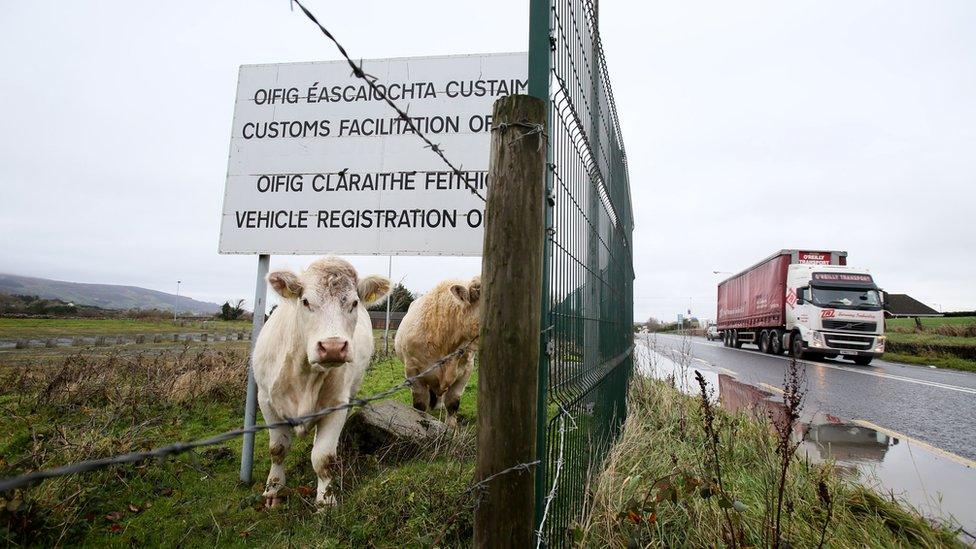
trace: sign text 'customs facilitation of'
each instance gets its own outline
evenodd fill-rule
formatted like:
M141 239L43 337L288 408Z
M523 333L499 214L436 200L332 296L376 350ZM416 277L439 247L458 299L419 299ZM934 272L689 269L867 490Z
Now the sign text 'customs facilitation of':
M376 77L380 90L409 114L413 124L439 146L464 175L453 173L366 82L353 76L345 61L241 66L240 70L223 207L219 251L223 253L276 254L419 255L481 255L485 203L468 189L470 185L486 196L492 105L499 97L526 92L527 57L526 53L364 60L363 71Z

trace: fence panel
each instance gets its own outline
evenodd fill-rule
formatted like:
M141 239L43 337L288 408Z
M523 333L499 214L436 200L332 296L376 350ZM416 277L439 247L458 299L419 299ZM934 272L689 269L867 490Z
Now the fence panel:
M538 51L530 51L530 83L543 68L548 71L549 127L549 164L547 185L552 213L548 218L547 266L543 288L543 354L540 358L540 380L539 455L544 459L538 474L536 507L541 539L548 546L566 546L570 529L583 510L590 476L600 466L625 417L627 385L633 368L633 272L631 238L633 225L626 156L598 29L597 5L592 0L538 0L548 4L548 27L534 17L531 27L530 49L545 45L549 51L547 68ZM549 33L545 43L537 38L539 32Z

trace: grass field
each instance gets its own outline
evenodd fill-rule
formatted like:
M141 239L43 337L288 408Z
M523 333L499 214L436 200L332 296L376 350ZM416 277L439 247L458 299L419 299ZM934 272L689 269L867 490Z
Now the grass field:
M964 359L949 355L942 355L935 353L913 354L907 354L890 352L886 352L881 359L888 361L928 366L934 366L938 368L944 368L974 372L976 372L976 361Z
M238 482L241 439L158 462L122 466L44 482L28 489L0 495L0 536L7 545L207 546L235 544L320 546L455 547L470 545L475 494L468 492L474 468L477 371L461 399L460 430L449 442L410 458L384 451L362 456L340 445L339 505L318 513L314 504L315 475L309 462L311 438L297 439L286 461L289 487L285 506L266 510L261 495L269 466L266 432L257 434L254 479L248 486ZM212 435L241 426L248 341L228 341L179 345L128 345L110 349L35 348L0 352L0 477ZM624 439L611 456L609 470L597 486L593 519L578 529L584 545L622 547L635 540L671 545L720 545L722 528L713 521L718 510L701 501L684 501L672 508L658 505L656 531L637 531L639 525L622 513L634 494L648 494L659 487L655 479L674 470L701 471L703 443L696 426L695 402L667 388L638 380L632 393L633 402ZM828 546L952 545L952 535L932 527L895 503L833 477L830 485L838 509ZM719 422L728 431L728 477L738 499L750 507L743 516L754 522L762 485L760 476L772 451L760 425L737 416L722 415ZM816 496L810 492L817 470L797 465L791 492L796 508L789 537L794 547L807 545L818 523ZM394 358L379 358L372 363L359 394L374 394L403 381L402 365ZM409 404L408 390L393 397Z
M38 319L0 318L0 338L5 339L85 336L166 333L197 331L221 332L226 331L245 331L250 329L251 323L247 321L221 321L217 320L183 321L183 326L179 322L150 320L120 319Z
M888 342L887 351L884 356L885 360L971 371L976 371L976 317L927 317L922 319L923 331L918 331L913 318L904 318L886 319L886 325Z
M945 325L956 326L966 326L976 324L976 317L970 316L964 316L962 317L921 317L920 319L924 328L934 328ZM914 331L916 326L914 318L891 318L885 320L888 330L899 329L905 329L909 331Z
M298 439L286 461L290 491L285 507L265 511L261 495L269 466L266 432L256 437L255 483L245 486L238 484L240 439L158 463L115 468L42 483L0 501L0 533L7 545L168 545L208 546L245 542L266 545L360 546L378 542L391 546L443 544L453 546L470 537L472 496L464 494L473 474L473 431L475 378L462 398L460 431L450 443L410 461L388 455L352 455L340 449L341 470L338 507L317 513L314 504L315 475L309 462L311 438ZM0 477L89 458L147 449L164 443L201 437L241 426L247 341L166 349L123 349L71 355L69 350L41 349L3 353L0 362ZM402 365L394 359L375 361L368 373L360 394L377 392L403 381ZM409 390L395 397L409 403Z

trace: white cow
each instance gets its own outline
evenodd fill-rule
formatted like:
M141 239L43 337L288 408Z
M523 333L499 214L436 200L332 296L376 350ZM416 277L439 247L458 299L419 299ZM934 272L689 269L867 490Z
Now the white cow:
M395 338L395 351L404 363L406 377L413 377L429 370L436 361L465 345L463 355L450 359L439 368L430 371L413 384L413 406L424 412L442 403L447 410L446 424L456 428L460 398L473 371L475 356L478 351L477 339L480 329L481 277L476 276L467 281L451 279L442 282L412 303L397 330Z
M274 271L268 275L268 282L283 299L262 330L255 346L253 368L258 390L258 401L266 423L279 422L284 418L302 416L326 407L348 403L360 386L374 349L372 328L366 306L384 298L390 290L390 280L381 276L369 276L360 280L354 267L343 259L329 256L317 260L299 275L287 270ZM329 489L337 459L337 443L348 414L343 409L293 429L300 436L314 427L315 437L311 454L312 464L318 478L316 502L320 505L334 505L336 501ZM264 494L268 507L280 503L279 491L285 486L284 460L291 446L293 432L291 428L277 428L270 431L270 453L272 463Z

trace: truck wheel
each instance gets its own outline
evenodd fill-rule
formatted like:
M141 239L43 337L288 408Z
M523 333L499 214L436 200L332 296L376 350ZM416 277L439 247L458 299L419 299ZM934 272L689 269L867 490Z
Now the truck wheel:
M782 335L779 331L774 329L769 332L770 346L770 350L771 354L776 355L781 355L783 350L782 339Z
M769 332L766 330L762 330L760 334L758 347L760 352L767 354L771 353L770 348Z
M802 340L799 334L793 334L790 339L791 339L791 355L795 358L800 359L804 358L804 354Z
M741 348L743 344L739 339L738 336L738 331L733 329L732 334L731 340L733 348Z
M861 366L867 366L872 362L873 358L872 356L854 356L853 359L854 363Z

